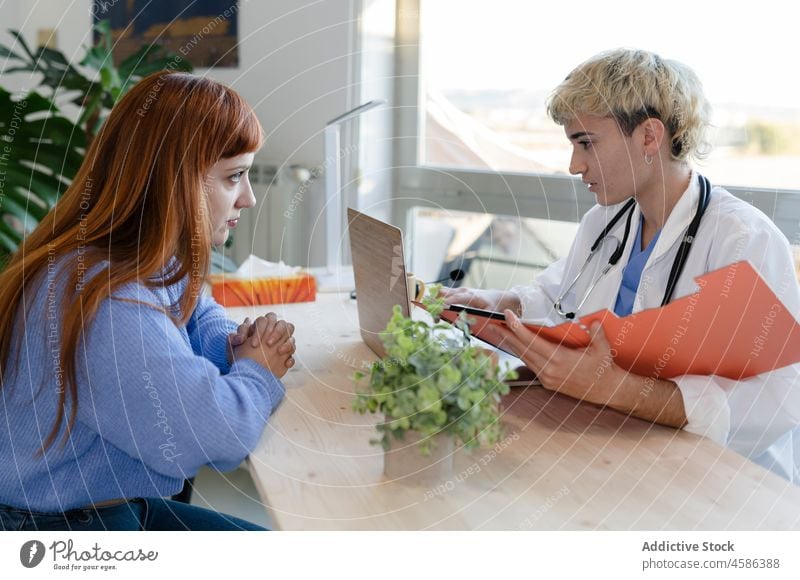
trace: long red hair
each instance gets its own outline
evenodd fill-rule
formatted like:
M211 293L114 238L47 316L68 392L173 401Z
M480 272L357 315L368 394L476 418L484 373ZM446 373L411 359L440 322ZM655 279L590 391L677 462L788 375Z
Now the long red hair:
M263 132L254 112L236 92L213 80L185 73L159 72L140 81L114 107L98 136L94 139L74 180L55 206L23 242L0 277L0 389L9 367L14 323L20 308L26 308L24 297L35 295L34 278L59 256L76 250L82 253L81 268L72 268L66 283L67 289L60 304L61 337L60 350L64 388L57 389L59 398L56 421L40 452L53 444L69 412L65 441L77 415L77 352L84 329L90 326L102 301L108 298L117 288L135 281L150 285L166 286L188 277L188 288L179 301L168 310L176 324L186 324L196 306L209 267L211 250L211 226L204 191L204 178L218 160L256 151L263 142ZM99 262L109 260L108 268L83 284L80 277Z

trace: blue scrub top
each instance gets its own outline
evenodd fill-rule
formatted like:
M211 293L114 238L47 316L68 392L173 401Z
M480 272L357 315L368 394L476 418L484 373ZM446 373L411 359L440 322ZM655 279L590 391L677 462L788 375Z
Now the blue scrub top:
M614 309L615 313L621 317L631 314L643 269L660 235L661 230L659 230L651 241L646 249L641 250L642 240L642 234L643 216L640 216L640 220L636 236L629 260L623 272L622 279Z

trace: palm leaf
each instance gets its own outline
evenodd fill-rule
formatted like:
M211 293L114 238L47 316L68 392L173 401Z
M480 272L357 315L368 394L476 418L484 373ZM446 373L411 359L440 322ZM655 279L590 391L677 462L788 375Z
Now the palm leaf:
M36 168L29 168L22 166L9 168L6 175L6 184L19 187L26 191L30 192L37 197L49 208L53 207L60 196L66 189L69 184L69 180L59 176L46 173L40 169Z
M8 59L25 60L20 56L8 48L0 45L0 57Z
M9 34L11 34L16 40L30 59L32 64L36 61L35 56L27 44L23 36L19 31L15 30L8 30Z
M4 213L15 217L26 226L25 228L26 232L30 232L47 213L47 210L42 208L37 204L33 203L30 197L15 189L8 188L3 201L4 209Z
M21 243L23 236L12 228L0 216L0 259L7 260L7 256L3 256L4 253L12 253L16 250L19 243Z

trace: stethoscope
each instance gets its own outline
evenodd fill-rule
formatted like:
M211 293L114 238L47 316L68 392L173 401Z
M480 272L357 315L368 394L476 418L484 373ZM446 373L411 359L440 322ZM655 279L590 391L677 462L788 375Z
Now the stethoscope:
M578 273L572 281L555 300L554 307L557 313L565 319L574 319L577 311L579 311L601 279L616 265L623 253L627 243L630 232L632 218L636 201L632 197L609 222L592 245L588 257ZM621 243L616 237L610 237L616 242L617 246L599 275L592 283L581 301L573 312L564 312L561 303L569 292L573 289L607 238L609 233L623 217L627 211L627 218L623 238ZM661 306L666 305L671 299L679 278L687 260L690 249L696 235L703 215L710 201L711 187L709 180L703 176L698 174L698 178L700 185L700 197L697 210L680 245L671 269Z

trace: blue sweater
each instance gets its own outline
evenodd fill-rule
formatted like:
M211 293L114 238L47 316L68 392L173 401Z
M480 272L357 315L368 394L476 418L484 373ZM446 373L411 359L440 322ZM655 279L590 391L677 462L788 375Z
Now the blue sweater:
M130 301L147 303L171 310L186 288L186 281L169 287L149 288L141 284L128 284L101 305L78 350L78 414L66 446L60 436L43 456L34 456L54 426L59 389L64 388L60 354L59 304L66 282L61 269L76 266L75 254L54 261L40 274L33 289L26 289L27 321L18 314L13 336L23 336L17 365L13 364L18 353L14 340L0 395L0 504L44 512L62 511L114 498L169 496L180 491L184 479L192 476L206 463L219 470L234 469L256 445L269 417L284 395L284 385L272 374L249 358L227 365L226 338L237 326L210 297L201 298L186 327L177 327L163 311ZM104 274L107 262L89 272Z

